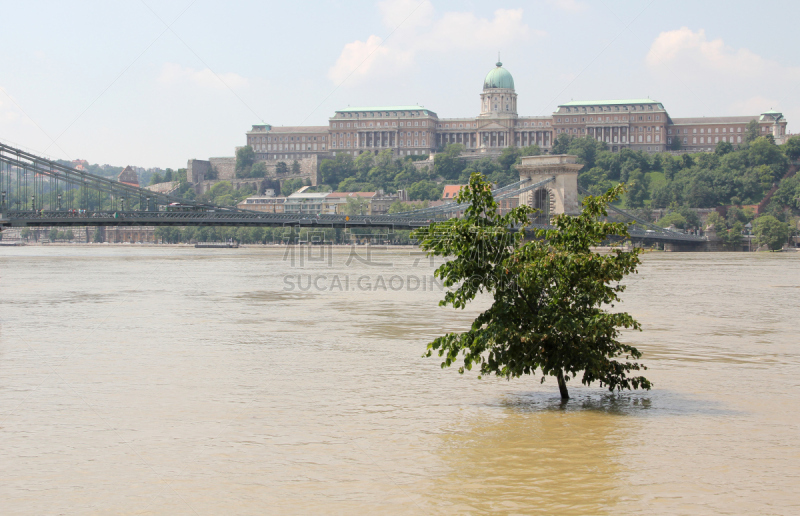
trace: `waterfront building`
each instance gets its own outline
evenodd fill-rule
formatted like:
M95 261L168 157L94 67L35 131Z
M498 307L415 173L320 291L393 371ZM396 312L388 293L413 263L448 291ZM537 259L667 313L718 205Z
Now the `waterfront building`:
M258 196L250 197L237 204L237 208L268 213L284 213L284 205L287 198L273 195L266 195L262 196Z
M387 215L390 205L402 198L399 194L389 195L381 191L373 192L340 192L320 193L306 192L306 187L302 189L286 197L264 196L256 196L250 197L238 204L237 208L270 213L289 213L309 215L326 214L345 214L348 199L364 199L363 215Z

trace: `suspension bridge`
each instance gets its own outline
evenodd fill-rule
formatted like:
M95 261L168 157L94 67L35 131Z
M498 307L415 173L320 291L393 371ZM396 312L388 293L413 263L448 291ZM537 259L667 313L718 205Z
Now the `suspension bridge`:
M385 228L401 230L413 229L458 216L466 209L467 204L449 203L434 207L387 215L361 215L278 213L266 213L229 207L221 207L155 192L76 169L29 152L0 143L0 231L4 227L148 226L225 226L248 227L261 226L311 228ZM534 228L548 228L550 217L559 213L575 214L580 211L579 196L577 174L582 165L576 163L573 156L537 156L523 158L518 182L492 190L497 201L517 197L519 204L529 205L540 210L540 215L531 221ZM632 240L648 245L655 243L685 244L689 246L706 242L700 237L666 230L611 206L609 216L615 220L633 222L629 231Z

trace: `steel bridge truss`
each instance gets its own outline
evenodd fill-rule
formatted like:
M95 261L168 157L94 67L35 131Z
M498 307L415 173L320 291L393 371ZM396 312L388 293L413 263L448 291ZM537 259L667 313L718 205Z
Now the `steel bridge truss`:
M0 143L0 213L51 213L92 212L159 211L174 203L199 208L215 208L202 204L155 192L85 172L4 144Z

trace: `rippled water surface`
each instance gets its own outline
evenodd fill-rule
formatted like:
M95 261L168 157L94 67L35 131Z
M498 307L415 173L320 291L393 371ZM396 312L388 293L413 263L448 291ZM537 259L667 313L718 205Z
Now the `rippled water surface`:
M648 254L624 296L624 307L641 321L645 331L624 335L642 350L655 390L612 395L600 389L571 385L572 401L562 407L554 382L532 377L508 382L440 369L437 359L421 357L428 341L446 331L466 328L480 306L462 312L436 306L442 292L429 283L433 268L409 250L305 251L287 256L284 248L212 250L92 246L0 248L0 514L29 514L800 514L800 254Z

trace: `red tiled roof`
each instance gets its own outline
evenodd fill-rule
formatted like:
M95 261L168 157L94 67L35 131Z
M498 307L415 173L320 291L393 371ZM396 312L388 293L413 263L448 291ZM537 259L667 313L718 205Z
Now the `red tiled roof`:
M450 200L456 197L457 194L464 185L445 185L442 195L442 200Z

